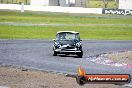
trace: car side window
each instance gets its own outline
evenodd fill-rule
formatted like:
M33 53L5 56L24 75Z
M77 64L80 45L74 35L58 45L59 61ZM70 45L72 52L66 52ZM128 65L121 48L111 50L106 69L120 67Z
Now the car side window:
M75 39L80 41L80 37L79 34L76 34Z

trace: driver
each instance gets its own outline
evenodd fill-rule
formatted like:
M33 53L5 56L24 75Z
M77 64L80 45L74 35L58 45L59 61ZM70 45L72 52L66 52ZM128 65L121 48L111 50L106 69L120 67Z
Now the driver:
M67 33L62 33L64 34L59 34L59 38L62 39L67 39L65 38L66 34Z

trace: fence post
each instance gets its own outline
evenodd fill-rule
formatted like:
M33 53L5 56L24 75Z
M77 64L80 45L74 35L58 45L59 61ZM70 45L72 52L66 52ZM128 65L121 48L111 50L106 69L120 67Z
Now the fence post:
M22 2L21 5L21 12L24 12L24 2Z

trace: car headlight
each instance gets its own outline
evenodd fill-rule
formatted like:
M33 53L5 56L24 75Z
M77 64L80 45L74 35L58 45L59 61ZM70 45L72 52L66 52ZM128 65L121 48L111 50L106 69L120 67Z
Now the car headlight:
M59 45L59 43L57 42L55 42L55 46Z
M80 47L81 46L81 42L79 42L75 44L77 45L75 46Z
M57 42L54 43L56 48L57 46L59 48L61 45Z

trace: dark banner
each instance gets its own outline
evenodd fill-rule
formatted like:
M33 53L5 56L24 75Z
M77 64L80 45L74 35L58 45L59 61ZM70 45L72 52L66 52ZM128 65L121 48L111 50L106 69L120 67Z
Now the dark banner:
M83 76L77 76L77 78L76 79L78 84L83 85L87 83L89 84L92 83L101 84L99 83L104 84L126 84L131 82L131 76L127 74L86 74Z
M102 83L105 84L103 83L112 84L119 84L123 85L131 82L131 76L128 74L86 74L86 71L80 66L78 69L78 73L76 79L76 80L79 85L83 85L87 83Z
M132 15L132 10L119 9L103 9L102 14L111 14L124 15Z

